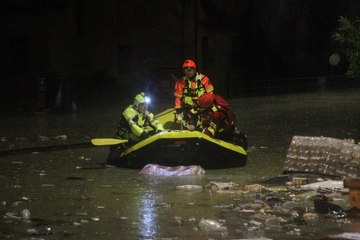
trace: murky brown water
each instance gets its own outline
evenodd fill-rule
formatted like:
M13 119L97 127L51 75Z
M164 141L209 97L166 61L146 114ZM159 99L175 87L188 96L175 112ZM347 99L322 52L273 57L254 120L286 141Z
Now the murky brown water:
M0 211L3 217L10 212L18 214L24 209L28 209L31 215L29 220L3 219L0 223L0 238L15 239L128 239L232 239L263 237L274 239L320 239L329 234L358 231L360 224L358 219L338 220L326 218L320 214L320 218L316 221L305 224L293 224L290 216L285 214L277 215L289 221L283 229L259 228L250 230L252 215L242 215L235 211L225 211L227 206L255 201L255 195L220 195L204 187L211 181L231 181L242 186L263 181L281 174L288 147L293 135L304 135L359 139L358 127L360 115L357 106L360 99L360 89L333 93L317 93L242 99L232 99L230 103L239 120L239 128L247 131L249 141L248 166L240 168L206 171L204 176L163 177L140 175L139 171L119 168L104 168L103 163L108 155L108 147L79 148L67 150L31 152L2 156L0 171L1 184L0 199L3 203L0 207ZM46 146L62 143L54 139L44 142L37 140L38 135L52 137L66 133L68 138L63 144L70 144L88 141L92 138L112 136L121 107L99 107L64 116L7 116L2 119L1 136L8 140L1 142L1 150ZM195 229L202 217L222 222L228 229L227 234ZM203 190L194 192L177 190L176 186L188 184L202 186ZM29 140L22 142L15 141L16 137L25 137ZM44 236L32 236L28 232L36 231ZM165 103L158 107L161 110L172 104Z

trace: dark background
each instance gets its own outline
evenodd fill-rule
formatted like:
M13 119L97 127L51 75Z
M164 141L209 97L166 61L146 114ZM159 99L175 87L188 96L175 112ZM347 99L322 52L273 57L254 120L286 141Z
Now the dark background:
M195 59L199 71L209 76L215 87L215 91L228 98L280 94L299 91L314 91L358 87L357 81L343 76L348 66L343 54L344 47L335 42L332 36L337 28L339 16L346 16L354 20L359 9L359 1L351 0L235 0L224 1L208 0L186 1L151 1L139 0L130 2L116 1L107 1L103 3L91 0L37 0L33 1L19 0L0 0L1 21L0 38L0 75L2 82L0 104L0 111L25 110L43 110L39 106L39 78L46 79L46 109L55 108L55 101L61 85L62 104L63 112L68 111L71 101L82 102L85 95L88 105L90 99L106 98L110 101L119 101L119 95L133 95L140 91L145 91L159 98L171 98L174 81L181 76L181 63L187 58ZM332 66L329 62L330 56L336 53L342 56L338 65Z

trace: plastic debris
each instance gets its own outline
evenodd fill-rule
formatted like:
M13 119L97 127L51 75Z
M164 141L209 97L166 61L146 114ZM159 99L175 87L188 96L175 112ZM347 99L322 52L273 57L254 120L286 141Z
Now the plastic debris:
M3 217L4 219L15 220L19 221L23 219L23 218L18 215L18 214L11 212L7 212Z
M360 240L360 233L356 232L344 232L344 233L332 235L329 235L328 238L333 239L343 239L356 240Z
M305 221L303 217L303 216L305 213L305 209L303 207L297 206L295 207L289 211L290 214L293 221L297 223L303 223Z
M299 186L301 190L311 190L326 189L324 188L331 189L339 189L344 188L343 181L335 181L329 180L327 181L318 182L304 185Z
M338 176L347 176L356 177L359 172L359 145L355 144L340 139L325 137L303 136L293 136L287 153L286 160L284 163L284 171L307 172Z
M35 229L29 229L28 228L27 233L30 235L37 232L36 231Z
M154 204L153 207L171 207L171 204L165 203L162 203L158 204Z
M245 204L241 204L238 206L242 209L247 209L258 210L264 207L264 205L260 203L243 203Z
M14 206L18 206L23 202L21 201L16 201L11 204Z
M55 185L53 184L41 184L42 187L55 187Z
M44 141L49 141L52 139L48 138L50 137L44 136L39 135L38 138L39 140Z
M212 190L228 190L239 189L243 189L239 185L233 182L217 182L211 181L210 183L206 185L206 188L210 188Z
M272 207L279 206L283 204L283 201L277 197L273 196L265 196L267 197L263 197L265 198L263 199L265 203L268 203L266 204Z
M140 174L145 174L161 176L175 176L196 175L200 175L205 174L205 170L200 166L196 165L184 166L169 167L156 164L146 164L140 172Z
M14 140L19 141L27 141L29 140L25 137L16 137L16 139Z
M177 186L176 189L180 190L191 191L202 190L202 186L192 185L180 185L182 186Z
M329 201L329 197L328 199L325 195L320 195L314 198L314 206L316 211L322 213L326 213L330 210L331 211L341 211L345 210L338 204L335 204L334 201Z
M86 216L89 214L86 212L76 212L76 215L82 216Z
M274 207L274 211L281 212L279 213L284 213L286 214L290 212L294 207L299 206L299 203L298 203L294 201L288 201L280 205Z
M23 209L25 210L22 210L20 214L22 218L22 219L26 220L30 218L30 211L27 209Z
M55 139L62 140L67 140L67 135L59 135L55 137Z
M309 178L299 177L295 177L292 179L292 183L295 185L304 185L313 183L327 181L331 179L326 178Z
M71 213L58 211L59 212L55 212L55 215L60 216L71 216Z
M304 213L303 215L303 219L307 222L314 221L318 220L319 216L317 213Z
M329 211L325 216L326 218L330 218L335 219L343 218L347 217L347 214L345 212L341 211Z
M211 231L218 231L223 232L227 231L227 227L223 226L222 224L217 221L210 219L202 218L199 223L198 225L198 229L206 230Z
M245 185L245 190L249 191L250 192L260 193L262 189L263 186L259 184L253 184L251 185Z
M31 230L28 230L28 233L32 236L44 236L53 235L54 233L55 232L48 230L44 230L46 231L40 232L35 230L34 232L33 229L29 229ZM32 237L31 239L33 239Z

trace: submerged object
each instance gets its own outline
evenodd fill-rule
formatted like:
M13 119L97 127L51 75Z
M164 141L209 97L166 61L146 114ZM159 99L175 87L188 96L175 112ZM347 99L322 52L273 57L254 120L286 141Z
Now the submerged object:
M183 165L173 167L165 166L154 164L147 164L140 172L140 174L147 174L161 176L174 176L195 175L201 175L205 173L205 170L199 166L195 165L187 166L181 166Z

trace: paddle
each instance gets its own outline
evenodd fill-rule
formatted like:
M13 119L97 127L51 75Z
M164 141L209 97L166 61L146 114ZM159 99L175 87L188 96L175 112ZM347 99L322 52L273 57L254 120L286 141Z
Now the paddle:
M127 140L118 139L112 138L94 138L96 139L92 139L91 141L93 145L98 146L114 145L124 143L129 141Z
M168 114L175 110L174 108L169 108L155 115L156 118L159 118L160 117Z
M181 118L179 121L180 127L180 131L183 131L183 120Z
M183 129L183 128L182 124L183 126L182 119L178 119L177 116L176 112L174 115L174 121L172 125L171 126L170 130L172 130L177 122L179 122L181 132Z

